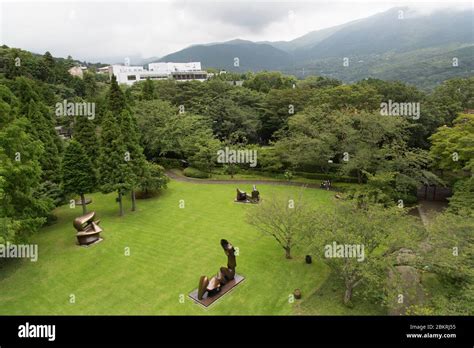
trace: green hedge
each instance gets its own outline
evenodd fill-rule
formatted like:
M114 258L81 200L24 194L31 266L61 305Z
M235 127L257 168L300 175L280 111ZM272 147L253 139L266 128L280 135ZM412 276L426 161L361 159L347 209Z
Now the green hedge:
M326 174L324 173L316 173L298 172L294 172L293 174L304 178L318 180L332 180L337 182L352 183L357 183L358 181L356 177L347 176L343 176L331 173Z
M190 167L184 169L183 174L188 177L202 179L209 178L209 174L198 169Z
M357 177L339 175L335 173L319 173L301 172L297 171L292 173L294 174L292 175L308 179L319 180L327 180L329 179L336 182L349 183L358 183ZM284 172L270 172L262 170L251 169L251 170L247 169L243 169L238 172L241 174L250 174L248 175L257 174L262 175L267 177L281 180L285 180Z
M168 169L179 168L183 167L182 166L182 164L180 160L171 158L158 157L154 159L154 162Z

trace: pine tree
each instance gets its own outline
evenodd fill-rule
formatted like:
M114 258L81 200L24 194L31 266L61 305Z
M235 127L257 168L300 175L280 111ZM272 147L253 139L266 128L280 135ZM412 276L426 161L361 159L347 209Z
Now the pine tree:
M123 207L122 198L124 193L130 190L133 184L133 173L131 167L127 161L128 157L120 126L112 114L109 110L104 116L102 124L101 140L100 144L101 154L99 160L100 185L102 193L109 193L114 191L118 192L117 202L119 203L120 212L120 216L123 216Z
M95 75L92 73L86 72L83 79L85 87L85 91L86 97L91 98L95 98L98 90L98 87L96 81Z
M132 172L131 181L132 212L136 210L136 204L135 191L139 184L139 178L143 176L146 169L146 160L143 153L143 149L140 145L140 139L138 127L135 119L131 113L127 109L120 114L120 125L125 147L129 156L127 162Z
M60 183L60 174L59 170L60 164L61 142L54 129L55 123L53 115L46 105L41 100L41 98L35 90L34 82L24 77L20 77L15 79L12 85L12 90L17 97L20 105L19 110L20 116L25 116L30 122L30 126L26 131L36 139L41 141L45 152L41 157L41 164L43 171L43 179L56 183Z
M40 161L43 171L43 179L56 183L60 183L60 174L59 170L60 164L60 152L56 141L57 135L54 128L54 123L49 114L49 111L43 103L31 101L28 106L27 117L30 121L32 127L28 130L34 137L42 142L45 151Z
M47 72L46 80L45 81L49 83L55 83L56 81L56 63L50 52L47 51L43 56L43 62L46 68Z
M62 172L63 184L65 192L79 194L82 202L83 214L86 214L87 211L84 194L90 192L94 189L96 183L95 172L93 169L91 162L85 150L81 144L75 140L72 140L67 147L64 154L62 166Z
M43 58L47 66L52 69L55 67L55 63L54 59L49 51L48 51L44 53Z
M113 114L116 118L127 106L126 103L126 99L124 94L120 88L117 82L115 75L112 75L111 84L110 88L107 95L107 100L108 108Z
M98 137L96 131L96 126L94 121L89 119L86 117L76 117L74 128L73 136L76 141L80 143L86 152L95 170L97 165L97 164L100 151L99 146L99 142Z
M129 110L133 107L135 106L135 99L132 93L132 89L131 88L127 88L124 93L127 106Z

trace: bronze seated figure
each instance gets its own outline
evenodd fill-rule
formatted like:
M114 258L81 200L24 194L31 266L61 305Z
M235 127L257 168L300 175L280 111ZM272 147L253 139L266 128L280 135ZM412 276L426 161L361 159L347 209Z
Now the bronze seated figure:
M259 195L259 191L257 190L256 185L253 185L253 188L251 198L251 202L258 203L260 199Z
M76 218L73 223L73 225L77 231L76 235L79 245L88 245L94 243L100 239L100 233L103 230L99 226L100 220L94 221L95 212L92 212Z
M210 279L206 276L201 276L199 281L198 290L198 299L202 300L205 293L207 292L208 296L211 296L220 291L221 286L234 279L235 275L236 261L235 250L231 243L224 239L222 239L220 243L228 259L227 263L227 267L221 267L217 275Z

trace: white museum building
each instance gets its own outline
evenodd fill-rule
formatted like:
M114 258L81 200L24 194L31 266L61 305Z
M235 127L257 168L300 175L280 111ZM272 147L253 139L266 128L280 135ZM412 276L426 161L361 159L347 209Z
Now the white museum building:
M148 64L148 70L141 66L119 65L113 65L109 66L109 76L115 75L119 84L133 85L136 81L142 81L147 79L158 80L173 79L179 81L189 81L194 80L205 81L207 78L207 72L202 70L200 62L179 63L169 62L161 62L157 63L152 63Z

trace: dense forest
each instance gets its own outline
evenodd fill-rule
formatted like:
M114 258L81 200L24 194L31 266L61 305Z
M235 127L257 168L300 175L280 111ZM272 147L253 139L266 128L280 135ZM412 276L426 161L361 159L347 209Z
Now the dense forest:
M474 77L445 80L429 94L405 83L368 78L348 85L332 78L309 76L303 79L273 71L217 74L206 82L144 81L129 87L119 86L114 78L96 73L96 65L89 65L82 79L69 74L68 69L78 64L72 58L56 59L47 52L41 56L4 46L0 50L0 197L2 225L0 243L24 241L46 224L54 224L53 208L71 202L72 198L92 192L116 193L121 216L124 212L121 197L131 195L135 207L135 198L150 195L166 186L165 168L186 164L185 175L197 177L248 172L301 177L347 183L346 198L369 210L374 206L389 209L395 206L411 206L417 203L417 190L425 184L453 188L448 208L427 233L436 251L431 261L432 269L449 284L450 292L438 298L432 309L414 308L415 313L472 313L473 279L472 261L473 249L472 231L474 215ZM257 150L258 162L255 168L236 163L222 165L216 161L217 150L226 148ZM93 117L58 115L57 105L65 102L94 103L95 111ZM383 105L406 104L418 105L418 111L407 115L382 115ZM466 249L468 253L454 260L443 256L443 247L449 242ZM58 136L59 130L72 135L71 139ZM381 212L373 212L380 220L389 219ZM234 81L243 81L243 86L236 86ZM447 240L445 230L452 231Z

